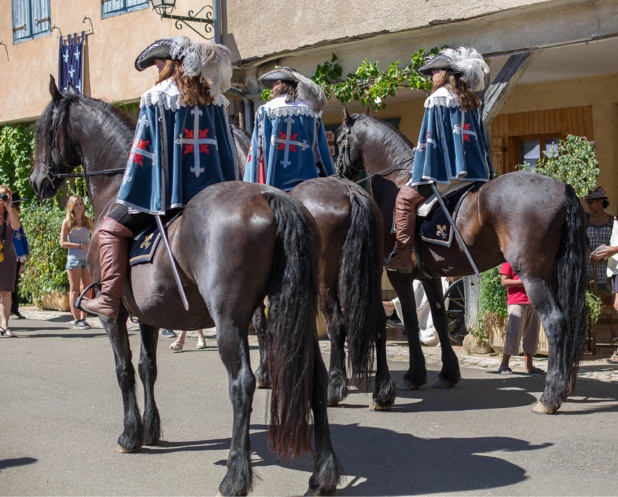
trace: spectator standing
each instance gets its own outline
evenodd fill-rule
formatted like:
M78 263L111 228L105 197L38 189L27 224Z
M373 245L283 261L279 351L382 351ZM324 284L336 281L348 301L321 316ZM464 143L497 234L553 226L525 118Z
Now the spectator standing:
M179 331L178 338L168 347L175 352L179 352L182 351L187 333L187 331ZM205 349L206 345L205 340L202 329L198 329L197 332L198 341L196 347L198 349Z
M4 185L0 185L0 219L2 219L2 225L0 228L0 240L3 244L1 252L2 254L2 260L0 263L0 316L1 320L0 335L4 337L17 337L9 328L10 310L11 306L12 294L15 288L15 281L17 266L17 258L13 243L13 233L21 227L19 214L12 206L12 192L8 186Z
M14 231L13 240L13 244L16 252L17 262L15 284L15 288L12 294L12 299L10 313L14 315L18 319L26 319L19 311L19 295L18 288L21 275L24 271L24 265L30 256L29 244L22 225L18 229ZM12 199L13 208L20 214L20 203L26 199L21 198L17 190L13 192Z
M508 321L502 361L497 373L504 374L512 373L509 363L511 355L519 355L519 346L521 340L524 354L524 363L527 374L545 374L544 370L534 367L533 358L537 350L540 327L540 318L527 296L522 282L512 269L511 264L507 262L500 265L501 285L507 289L507 299Z
M86 259L90 240L94 227L94 222L85 212L85 208L83 200L80 196L74 195L67 200L67 212L66 217L63 221L61 229L60 244L62 248L68 249L67 268L70 289L69 294L70 310L75 321L73 327L77 329L89 329L90 325L86 321L87 314L74 307L74 302L83 290L92 283L87 267Z

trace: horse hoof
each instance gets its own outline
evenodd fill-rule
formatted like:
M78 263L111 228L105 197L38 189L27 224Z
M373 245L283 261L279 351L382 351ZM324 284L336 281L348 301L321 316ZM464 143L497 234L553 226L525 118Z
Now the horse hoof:
M533 412L537 414L553 414L554 412L539 401L532 409L532 413Z
M128 449L119 444L117 444L116 448L116 452L121 453L134 453L139 451L139 449Z
M404 379L397 385L397 389L404 390L415 390L419 389L420 386L413 383L408 380Z
M373 401L369 407L370 411L390 411L392 408L392 404L387 404L389 405L383 404L378 403L374 401Z
M434 383L432 384L432 388L441 389L451 388L455 385L451 382L441 377L438 377Z

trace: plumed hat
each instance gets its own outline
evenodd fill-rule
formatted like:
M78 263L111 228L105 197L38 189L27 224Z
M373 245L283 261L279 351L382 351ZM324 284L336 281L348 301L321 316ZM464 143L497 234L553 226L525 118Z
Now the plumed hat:
M603 188L600 186L590 192L589 193L584 199L585 200L607 200L608 198Z
M155 59L166 60L181 60L184 75L190 77L199 76L201 82L209 84L211 97L215 97L220 93L225 91L230 87L232 75L231 52L226 46L214 43L193 43L186 35L170 38L164 38L157 40L141 52L135 61L135 67L139 72L155 64Z
M431 71L435 69L439 70L443 70L460 75L460 79L466 83L471 90L476 91L482 91L485 87L485 75L488 75L490 71L488 66L478 51L473 48L463 47L456 49L444 49L435 56L429 59L418 71L422 76L431 76Z
M307 101L315 111L321 111L326 103L326 97L321 87L292 68L278 66L274 69L264 74L260 79L260 84L265 87L272 88L276 81L280 80L284 82L296 85L298 97Z

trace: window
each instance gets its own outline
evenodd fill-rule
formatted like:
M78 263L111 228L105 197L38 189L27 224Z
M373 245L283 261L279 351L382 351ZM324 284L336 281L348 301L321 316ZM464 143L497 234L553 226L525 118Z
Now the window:
M101 0L102 8L102 18L107 18L126 13L143 9L148 8L148 0Z
M557 149L559 137L536 136L528 139L520 139L520 163L524 162L529 164L534 168L538 160L543 156L542 151L550 152L554 150L554 154Z
M13 43L16 44L46 35L51 33L50 4L50 0L12 0Z

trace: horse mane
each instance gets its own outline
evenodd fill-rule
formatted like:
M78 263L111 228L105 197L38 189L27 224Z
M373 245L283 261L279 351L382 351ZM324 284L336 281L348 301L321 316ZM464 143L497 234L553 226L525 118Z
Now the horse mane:
M99 121L101 127L100 138L97 142L99 147L108 147L111 142L126 144L131 143L136 123L126 112L105 101L89 97L80 93L64 92L62 98L56 102L52 101L47 106L35 125L35 132L37 136L44 137L43 143L45 148L41 152L45 159L49 159L55 127L63 124L68 116L70 106L74 103L80 103L85 107L89 107L98 110L97 115L102 116Z
M415 146L407 137L391 124L367 114L354 114L352 117L355 121L364 122L372 127L372 138L377 140L383 143L385 149L394 152L396 155L409 153L410 150L414 150Z

